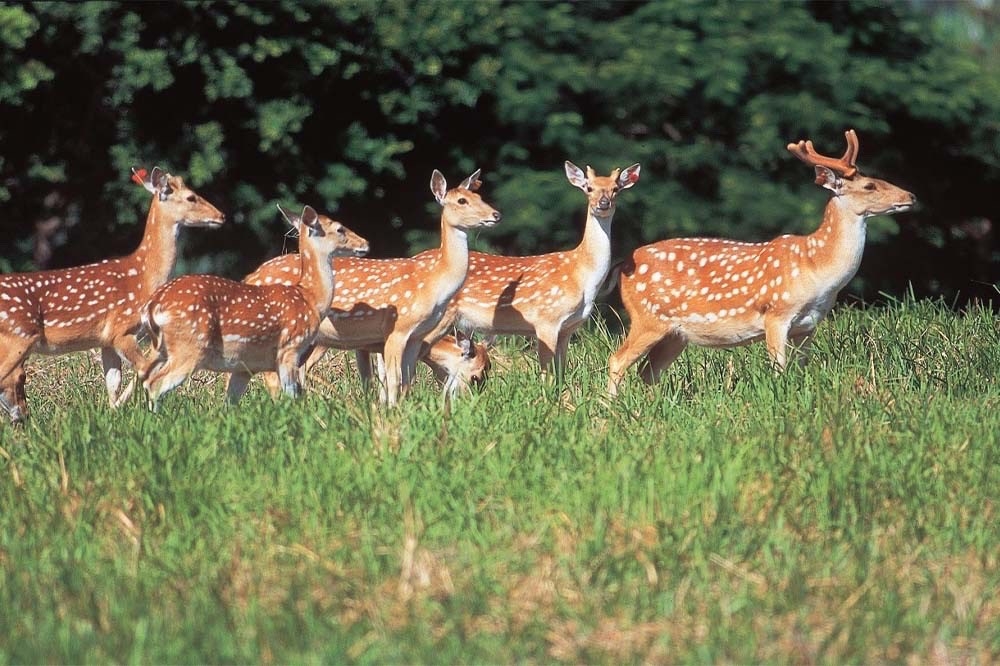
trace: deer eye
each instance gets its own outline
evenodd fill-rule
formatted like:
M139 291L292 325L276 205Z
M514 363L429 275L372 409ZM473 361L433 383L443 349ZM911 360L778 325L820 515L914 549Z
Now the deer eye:
M338 227L336 231L338 235L342 236L346 235L346 230L342 227Z
M469 201L464 197L460 197L457 201L458 204L462 205L466 205Z
M873 191L877 189L875 183L871 182L864 184L864 189L868 191Z
M588 184L586 187L586 191L587 193L591 193L593 192L593 188L592 186Z
M196 202L197 198L193 193L186 198L187 201L192 203Z

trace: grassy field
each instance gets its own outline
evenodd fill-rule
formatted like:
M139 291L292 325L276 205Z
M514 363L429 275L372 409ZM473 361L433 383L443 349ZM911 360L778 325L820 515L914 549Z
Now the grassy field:
M359 662L811 662L986 663L1000 661L1000 331L994 314L977 308L958 315L935 303L904 302L866 310L843 308L821 326L810 365L777 377L769 370L763 345L731 351L688 350L659 387L645 387L633 373L615 403L604 397L607 355L620 339L596 326L575 341L564 385L541 384L520 340L501 343L488 389L445 410L428 379L392 414L375 407L341 357L329 362L306 400L271 402L258 383L237 410L224 407L220 381L203 374L165 400L159 414L148 414L137 400L115 414L106 405L98 364L90 355L33 359L28 387L34 418L22 430L0 427L0 663Z

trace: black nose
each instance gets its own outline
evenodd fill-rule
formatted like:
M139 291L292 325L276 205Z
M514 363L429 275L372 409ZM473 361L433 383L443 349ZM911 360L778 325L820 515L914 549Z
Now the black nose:
M908 193L910 197L911 203L911 204L915 204L917 201L917 199L915 195L911 193Z
M502 219L502 214L498 211L494 211L493 215L493 219L498 222Z

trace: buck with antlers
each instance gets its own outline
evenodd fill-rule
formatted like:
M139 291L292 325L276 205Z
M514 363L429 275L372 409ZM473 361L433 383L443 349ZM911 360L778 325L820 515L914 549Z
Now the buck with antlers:
M598 176L588 165L586 174L568 160L565 165L567 180L586 194L588 202L586 225L581 243L572 250L533 256L501 256L475 252L470 253L468 278L450 308L449 316L460 329L488 334L517 334L537 339L539 363L542 369L562 368L570 337L588 318L599 288L606 278L610 265L610 231L618 194L639 181L640 165L635 164L623 170L616 169L608 176Z
M447 306L466 278L469 257L467 234L469 229L492 226L501 220L501 214L483 201L476 191L481 186L479 169L453 189L448 190L445 177L435 169L429 186L441 208L441 247L412 258L384 259L340 259L336 260L336 286L329 316L320 326L315 349L305 364L308 368L329 348L384 353L386 402L391 406L397 403L401 392L412 383L418 358L428 355L428 347L444 335L446 324L442 320ZM246 280L256 283L291 274L290 259L279 257L265 264Z
M640 374L647 383L654 383L689 343L710 347L732 347L764 339L774 366L785 368L787 342L805 348L818 323L829 313L838 293L857 272L863 254L867 217L903 212L916 203L914 195L885 181L861 175L857 167L858 140L853 130L846 131L847 149L840 159L817 154L811 141L800 141L787 147L792 154L815 169L816 183L833 192L818 230L807 236L785 235L768 242L750 243L708 238L688 238L663 241L638 248L622 266L620 277L621 297L632 324L623 345L609 358L609 393L615 394L626 370L644 354L648 358Z
M226 396L230 403L237 403L244 393L252 375L257 372L277 372L283 392L295 398L300 392L298 367L311 348L321 321L329 312L334 286L332 258L335 254L364 255L368 250L368 242L337 222L306 206L300 216L279 207L280 212L299 234L298 279L289 284L271 285L251 285L208 275L191 275L178 278L158 289L142 312L142 320L150 334L157 354L143 371L144 383L154 410L160 397L180 384L198 368L230 373Z
M217 227L225 221L222 213L186 186L182 180L153 167L151 172L135 169L133 178L153 195L146 221L144 236L138 248L130 255L80 267L0 276L0 402L15 423L27 416L24 363L31 353L58 354L100 348L108 397L113 408L130 397L135 379L119 394L122 377L122 357L138 369L144 361L136 337L140 327L140 309L152 293L168 279L175 263L177 230L181 226Z

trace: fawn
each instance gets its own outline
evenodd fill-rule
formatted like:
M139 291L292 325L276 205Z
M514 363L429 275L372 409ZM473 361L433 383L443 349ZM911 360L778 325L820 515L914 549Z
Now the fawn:
M811 141L800 141L787 147L792 154L815 169L816 183L833 192L818 230L807 236L785 235L768 242L751 243L709 238L688 238L667 240L640 247L623 263L620 274L620 295L631 322L625 342L610 356L608 392L614 395L627 369L645 354L647 358L640 375L648 383L654 383L689 343L710 347L733 347L764 339L772 362L779 370L786 366L786 347L789 340L803 352L818 324L830 312L837 295L858 270L863 253L868 217L905 211L915 204L915 196L885 181L861 175L856 166L858 140L854 130L846 131L847 150L840 159L817 154Z
M230 373L226 397L231 404L237 403L245 392L252 374L266 371L277 372L283 391L294 398L300 394L298 367L311 348L321 321L329 312L334 286L332 259L333 254L365 254L369 243L338 222L317 214L313 208L305 206L300 216L279 207L279 211L299 234L298 272L300 277L291 284L257 286L208 275L191 275L178 278L158 289L143 310L142 319L152 338L155 355L143 371L151 408L155 409L161 397L179 385L198 368Z
M151 172L133 170L133 179L153 194L141 243L132 254L79 267L4 275L0 277L0 403L15 424L27 417L24 364L31 353L57 355L100 347L109 402L114 409L128 399L134 387L135 379L119 394L122 377L122 357L138 370L145 360L136 340L140 327L140 309L152 293L170 277L176 259L176 235L180 226L218 228L225 220L221 212L186 186L183 180L154 167Z
M470 252L468 277L452 304L448 317L461 329L489 334L517 334L537 339L538 361L543 371L562 368L570 337L589 317L599 288L606 278L610 263L610 231L618 194L639 181L640 165L635 164L623 170L616 169L608 176L597 176L591 167L587 167L586 175L573 163L565 161L566 179L586 194L588 202L587 220L581 244L571 250L533 256L502 256Z

